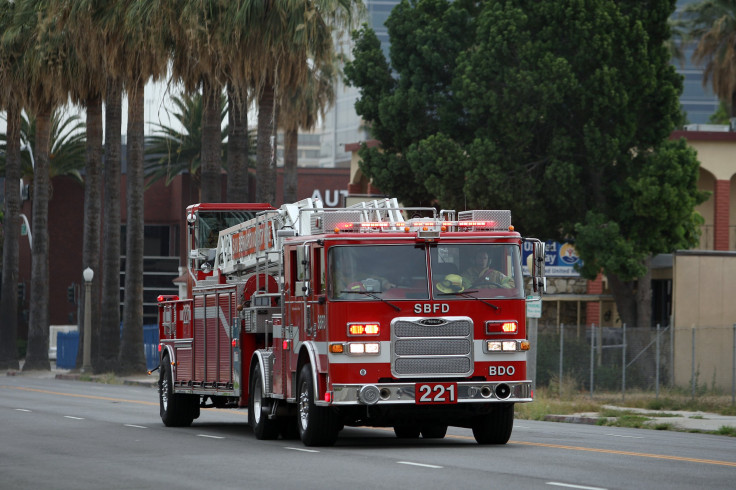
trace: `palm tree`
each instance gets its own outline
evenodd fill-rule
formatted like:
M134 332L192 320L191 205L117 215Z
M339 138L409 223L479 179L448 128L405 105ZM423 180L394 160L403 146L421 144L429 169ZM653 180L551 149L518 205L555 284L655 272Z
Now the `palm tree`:
M72 55L83 62L77 62L79 69L75 76L70 78L70 97L72 102L86 108L86 125L84 219L82 262L82 269L91 268L95 273L89 290L91 295L91 317L93 325L100 325L100 287L102 274L100 268L100 238L102 205L101 182L103 141L103 126L102 99L107 80L104 55L105 37L99 21L99 13L105 3L97 0L64 0L56 2L56 18L73 39ZM85 316L86 303L85 299L86 289L82 289L81 307L78 321L79 345L84 345L84 332L82 320ZM77 365L81 367L83 359L83 350L79 348ZM95 348L99 339L92 338L93 357L97 357Z
M170 43L168 33L165 28L149 29L148 26L166 26L165 16L167 12L159 3L134 0L118 1L113 10L122 22L116 25L119 29L117 39L125 55L116 68L127 85L128 103L126 200L126 225L125 295L124 299L122 337L118 366L115 371L121 374L145 371L146 363L143 347L143 279L144 245L144 90L146 80L159 78L166 75Z
M15 97L12 84L20 78L12 75L12 70L18 68L17 58L20 51L14 43L18 38L5 39L4 34L0 46L0 108L7 110L7 142L5 150L6 161L5 170L5 195L3 249L3 266L0 305L0 369L19 369L19 359L17 344L17 287L19 267L19 248L20 228L19 224L21 163L20 150L20 118L21 110L19 102ZM0 32L6 33L13 19L15 4L10 2L1 2L0 7Z
M335 49L332 36L352 26L353 11L360 2L349 0L328 0L317 2L304 0L291 2L243 2L239 11L232 16L236 19L246 19L250 21L247 37L248 69L243 71L253 87L258 103L257 183L256 201L273 203L275 199L275 130L277 117L273 100L285 98L292 90L305 84L309 76L307 59L315 68L332 59Z
M334 87L336 78L336 72L335 63L324 63L323 65L313 68L308 68L310 75L306 84L291 92L280 101L281 113L283 117L281 124L285 132L284 151L284 171L283 190L284 202L295 202L297 198L297 171L298 155L297 150L299 129L310 130L316 125L319 117L323 117L326 110L334 103L335 97Z
M681 14L687 35L686 39L698 41L692 59L698 65L705 64L703 79L704 86L711 80L714 93L729 106L730 117L736 117L736 3L731 0L705 0L698 3L687 5Z
M207 202L218 202L222 200L220 179L222 155L220 142L221 122L221 96L226 78L226 61L229 50L234 49L222 34L225 24L230 21L226 14L232 2L211 2L199 0L189 0L179 3L178 13L173 16L170 26L174 43L172 70L174 77L181 80L187 92L192 93L201 90L203 98L202 127L201 176L201 200Z
M231 81L227 87L227 111L228 115L227 148L227 170L228 174L227 185L227 202L245 202L249 201L248 176L249 149L247 111L247 91L238 94L238 89Z
M21 41L24 48L21 63L25 77L26 87L22 93L27 110L36 117L35 159L32 226L33 232L29 330L27 354L23 370L49 369L48 348L48 301L49 297L48 280L49 276L48 209L50 180L49 175L49 159L51 124L51 115L55 107L66 101L68 95L63 83L67 68L65 62L69 44L65 33L55 29L55 24L48 14L48 3L42 0L18 0L11 28L5 31L8 38Z
M51 116L50 153L50 164L49 171L51 179L58 176L64 175L72 177L80 183L84 182L80 172L84 167L86 142L85 133L85 124L78 115L74 114L67 115L63 108L55 108ZM35 145L36 133L36 121L34 117L28 118L24 113L21 117L21 125L20 140L31 147ZM33 172L31 152L21 152L21 169L22 175L32 178ZM0 151L5 146L7 138L5 134L0 134ZM5 159L0 154L0 175L5 171Z
M165 184L169 185L175 176L183 172L188 172L192 177L193 185L199 187L199 172L201 160L202 138L201 126L202 122L202 96L199 92L191 95L183 94L171 98L174 108L172 115L182 129L177 129L157 123L154 124L155 132L146 138L145 176L148 186L159 179L165 179ZM220 142L228 135L227 127L221 131ZM224 109L220 116L222 122L226 115ZM222 104L224 107L224 95Z

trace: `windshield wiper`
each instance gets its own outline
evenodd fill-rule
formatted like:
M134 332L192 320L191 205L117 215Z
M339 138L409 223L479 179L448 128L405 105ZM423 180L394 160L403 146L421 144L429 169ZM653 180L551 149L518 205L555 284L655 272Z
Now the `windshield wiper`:
M377 299L387 304L393 308L397 311L401 311L400 307L399 307L384 299L369 291L355 290L352 291L349 290L345 291L340 291L340 293L356 294L362 294L367 295L375 299Z
M495 309L495 310L499 310L501 308L493 304L475 296L472 296L468 293L476 293L479 291L476 290L472 291L457 291L449 293L435 293L438 295L459 295L480 301L485 304Z

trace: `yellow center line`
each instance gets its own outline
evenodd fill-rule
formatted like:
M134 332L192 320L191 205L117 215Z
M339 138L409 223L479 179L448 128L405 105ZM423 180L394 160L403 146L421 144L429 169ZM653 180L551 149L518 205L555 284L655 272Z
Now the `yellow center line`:
M678 461L736 467L736 462L725 461L685 457L656 454L595 448L591 448L583 447L521 441L512 441L508 444L513 444L560 449L592 452L648 458ZM445 437L450 438L469 440L474 440L474 437L449 434ZM381 428L384 430L393 430L388 428Z
M736 467L736 462L725 461L685 457L666 455L615 450L583 447L541 443L522 441L509 441L509 444L514 444L541 447L592 452L630 456L648 458L677 461Z
M0 388L7 388L19 390L46 394L63 396L98 400L120 402L137 404L157 406L158 402L151 402L125 399L109 397L89 395L65 393L46 390L23 387L4 386L0 386Z

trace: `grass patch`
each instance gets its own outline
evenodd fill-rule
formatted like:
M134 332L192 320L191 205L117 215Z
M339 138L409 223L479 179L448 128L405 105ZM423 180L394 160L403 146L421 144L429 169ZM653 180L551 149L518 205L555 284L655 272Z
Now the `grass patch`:
M721 426L715 433L719 435L724 435L732 437L736 437L736 428L729 426Z

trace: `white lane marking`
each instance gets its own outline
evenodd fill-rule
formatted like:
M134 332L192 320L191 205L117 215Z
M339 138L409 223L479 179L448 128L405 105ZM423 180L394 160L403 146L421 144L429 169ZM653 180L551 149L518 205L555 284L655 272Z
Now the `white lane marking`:
M625 438L632 438L641 439L645 438L643 436L639 436L625 435L614 434L608 433L610 434L604 434L608 436L609 436Z
M147 427L138 425L130 424L124 424L125 427L138 428L143 429L147 429Z
M599 487L584 486L580 485L569 484L557 482L546 482L546 484L556 486L586 490L606 490L605 488Z
M216 439L225 439L225 437L221 436L216 436L203 434L199 434L196 436L200 437Z
M440 469L444 467L442 466L428 464L425 464L413 462L403 461L398 461L397 464L401 464L408 465L424 467L429 468Z
M31 410L19 408L14 409L17 411L26 412L31 412Z
M308 449L303 448L293 447L285 447L285 449L297 451L312 453L318 453L321 451Z
M64 416L64 418L66 418L74 420L84 420L84 418L72 416Z

